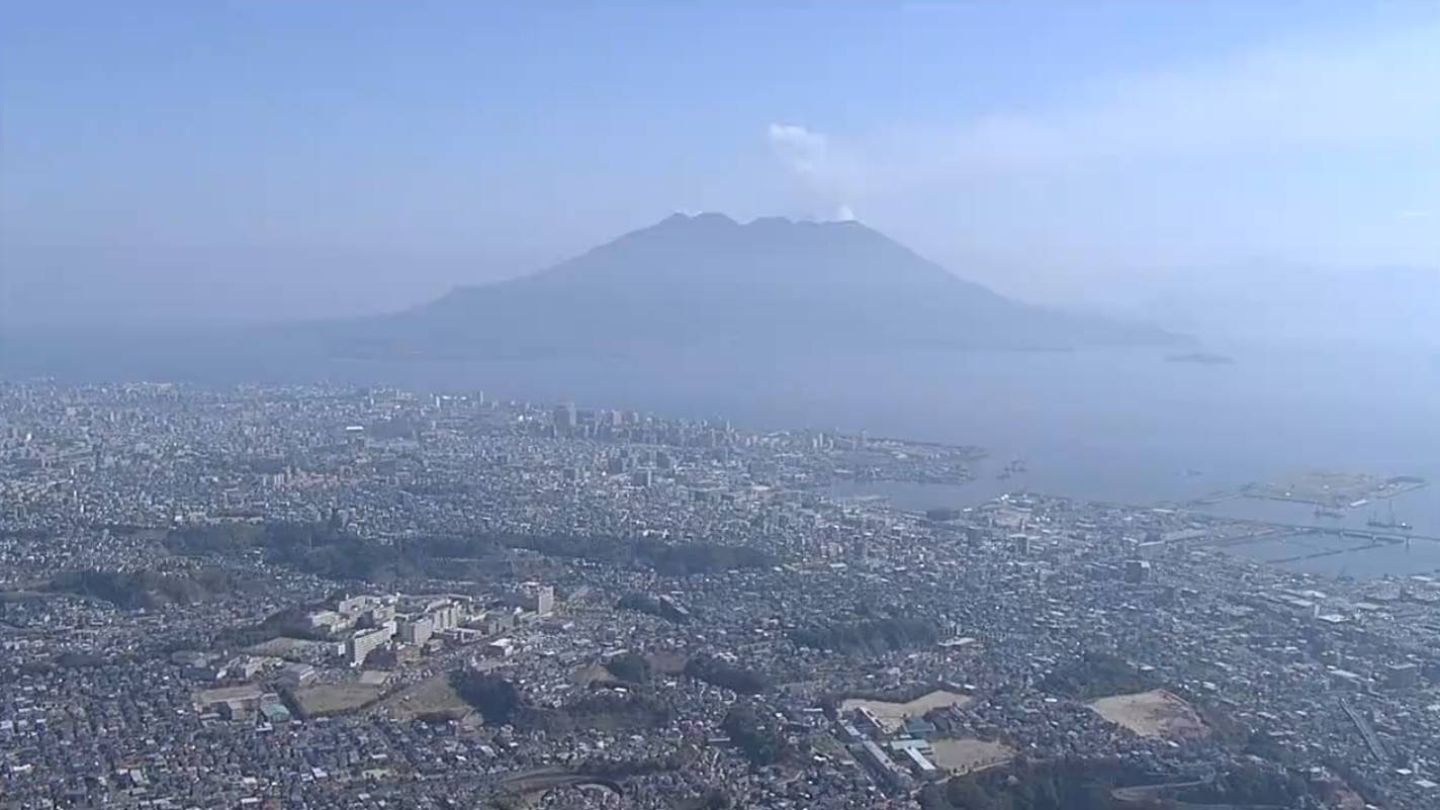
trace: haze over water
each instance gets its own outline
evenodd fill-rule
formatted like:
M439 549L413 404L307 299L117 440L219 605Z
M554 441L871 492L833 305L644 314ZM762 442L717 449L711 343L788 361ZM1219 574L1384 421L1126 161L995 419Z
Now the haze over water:
M1233 365L1166 362L1163 350L1122 350L1063 352L914 352L858 356L774 355L742 364L692 354L661 357L509 362L337 363L327 373L338 379L444 388L481 388L491 395L551 401L574 400L582 407L623 407L701 417L721 416L749 426L779 429L811 427L983 446L991 455L974 482L961 488L884 484L851 491L887 494L898 507L913 508L974 503L1018 488L1091 500L1137 503L1179 502L1304 470L1423 476L1433 485L1393 500L1396 518L1414 524L1416 534L1440 535L1440 385L1440 360L1425 352L1232 348ZM1412 573L1440 568L1440 543L1420 542L1405 546L1321 558L1295 564L1318 572L1362 576ZM1319 524L1311 505L1237 499L1215 507L1219 513L1299 524ZM1270 560L1297 556L1314 545L1339 541L1311 539L1235 547L1234 551ZM1025 459L1029 472L999 481L996 470L1012 459ZM1364 529L1369 508L1350 511L1340 524Z

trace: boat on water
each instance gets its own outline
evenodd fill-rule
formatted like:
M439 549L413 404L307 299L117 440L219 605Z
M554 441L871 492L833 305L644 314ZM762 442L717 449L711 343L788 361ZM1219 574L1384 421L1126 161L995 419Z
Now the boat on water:
M1025 462L1021 459L1014 459L1006 464L996 476L1000 480L1008 480L1015 475L1027 473L1028 469Z
M1317 507L1314 512L1315 517L1319 518L1338 519L1343 519L1344 514L1334 509L1330 509L1322 507Z

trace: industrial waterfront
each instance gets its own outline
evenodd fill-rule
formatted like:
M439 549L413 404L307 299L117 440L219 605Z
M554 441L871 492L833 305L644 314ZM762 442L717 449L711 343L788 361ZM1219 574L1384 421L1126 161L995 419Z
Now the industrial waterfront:
M1369 578L1423 574L1440 570L1440 503L1433 488L1424 485L1378 504L1367 504L1320 516L1312 504L1259 498L1229 497L1202 503L1203 495L1183 504L1188 511L1257 523L1257 533L1243 542L1226 542L1226 553L1300 572L1340 577ZM834 497L856 499L880 498L901 509L916 511L940 507L974 506L1008 491L1030 489L1029 475L1012 475L1006 478L980 475L975 481L962 485L903 482L840 482L829 491ZM1392 513L1411 527L1407 530L1369 525L1379 517L1381 522L1389 521ZM1131 505L1175 508L1171 502L1135 503ZM987 467L1004 469L1005 463L991 460Z

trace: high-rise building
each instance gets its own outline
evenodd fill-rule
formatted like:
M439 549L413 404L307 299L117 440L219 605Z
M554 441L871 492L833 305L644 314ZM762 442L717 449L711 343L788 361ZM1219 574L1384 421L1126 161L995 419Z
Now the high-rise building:
M395 635L397 628L396 622L392 620L379 627L355 633L349 641L347 652L352 666L358 666L363 664L370 653L386 644Z
M555 426L562 431L574 430L578 424L578 415L576 407L573 402L568 402L557 406L554 410L553 415Z
M554 609L554 587L533 582L523 584L522 589L525 599L524 607L541 616L550 615Z
M433 620L428 616L422 616L412 619L403 619L397 622L397 635L402 643L414 645L424 644L433 635L435 628Z

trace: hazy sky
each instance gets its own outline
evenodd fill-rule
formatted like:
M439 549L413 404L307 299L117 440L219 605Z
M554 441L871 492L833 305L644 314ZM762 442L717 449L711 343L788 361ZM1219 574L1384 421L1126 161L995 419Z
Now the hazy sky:
M1440 265L1440 3L1313 2L787 3L563 3L407 2L0 0L0 288L8 321L307 315L379 310L423 300L453 285L524 273L677 210L721 210L732 215L855 216L963 273L1008 290L1043 296L1161 266L1211 270L1262 259L1303 266Z

